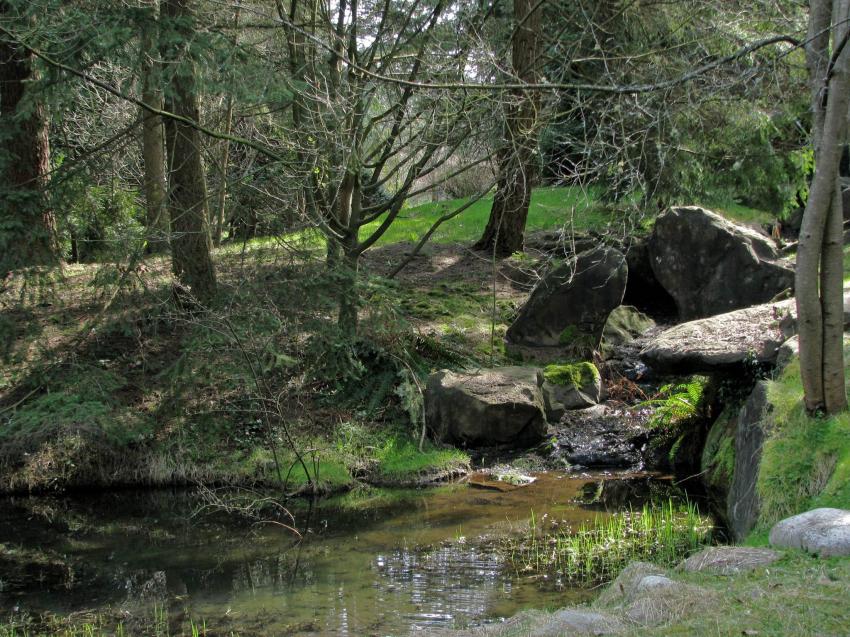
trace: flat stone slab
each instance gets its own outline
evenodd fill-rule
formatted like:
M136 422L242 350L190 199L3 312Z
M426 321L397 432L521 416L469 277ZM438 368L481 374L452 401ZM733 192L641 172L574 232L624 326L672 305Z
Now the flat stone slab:
M781 346L796 333L796 303L793 298L783 301L758 305L680 324L661 332L647 341L640 353L640 358L648 365L656 370L683 373L710 372L751 361L774 364ZM844 291L844 324L846 328L850 322L850 292Z
M831 508L818 508L780 521L770 530L769 539L771 546L802 549L822 557L846 556L850 555L850 511Z
M770 565L781 557L781 553L767 548L720 546L722 547L709 547L681 562L680 569L690 572L707 572L722 575L733 575L738 573L750 571Z

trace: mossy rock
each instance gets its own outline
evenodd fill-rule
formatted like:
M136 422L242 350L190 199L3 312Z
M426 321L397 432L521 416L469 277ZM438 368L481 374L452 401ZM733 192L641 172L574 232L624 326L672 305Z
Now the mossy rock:
M600 373L592 362L577 362L579 363L555 364L546 366L543 371L544 377L546 381L555 385L578 388L601 381Z
M712 426L707 436L701 459L701 469L704 482L708 488L719 493L727 494L731 486L734 473L735 461L735 435L737 420L737 411L728 407L718 417Z
M591 361L565 364L555 364L547 366L543 371L544 382L542 386L547 418L550 422L558 422L568 410L586 408L598 403L601 395L601 376L595 365Z
M603 331L603 352L613 346L620 345L630 342L656 325L654 320L631 305L621 305L613 310L606 321Z

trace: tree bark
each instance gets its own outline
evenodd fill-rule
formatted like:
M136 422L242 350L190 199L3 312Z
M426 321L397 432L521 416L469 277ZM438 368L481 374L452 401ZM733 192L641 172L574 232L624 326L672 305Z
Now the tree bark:
M143 120L142 145L144 169L144 188L146 207L147 251L152 254L166 251L168 247L169 226L165 169L164 129L161 117L142 108L141 113ZM155 58L157 38L157 20L159 12L159 0L153 0L150 7L150 20L146 23L142 35L141 54L142 102L159 109L163 107L162 93L159 86L159 65Z
M846 408L843 354L843 288L842 213L838 175L842 149L846 136L848 107L850 103L850 51L846 46L832 62L829 70L828 47L822 42L811 40L806 60L811 73L812 105L814 116L813 138L816 166L800 233L795 282L799 333L801 374L807 411L834 413ZM809 34L822 33L828 26L829 18L846 14L848 0L812 0ZM833 44L836 49L847 31L847 25L833 29Z
M493 251L497 257L506 257L522 249L532 186L536 175L535 149L536 145L536 124L540 98L534 91L514 91L510 96L510 102L506 107L506 138L499 154L499 181L487 225L481 239L474 245L474 249ZM535 83L537 78L540 13L538 0L513 0L515 27L512 40L512 67L518 79L526 83Z
M221 150L219 160L219 167L220 185L217 195L217 200L214 231L213 236L213 242L216 247L220 246L226 214L227 184L227 170L229 158L230 143L226 139L221 141ZM226 100L224 124L224 134L229 136L232 130L234 107L233 93L231 89L227 95ZM233 26L238 27L241 8L238 0L234 11ZM228 78L231 83L234 75L228 72ZM236 34L232 39L232 45L236 46Z
M54 265L60 262L55 218L48 201L47 192L50 156L46 110L43 103L29 94L28 84L35 78L33 55L10 42L0 41L0 132L3 141L0 152L3 187L0 193L0 207L5 218L0 247L0 275L5 275L8 271L32 265ZM9 14L10 9L7 3L0 1L0 16Z
M200 135L197 129L167 117L165 129L169 166L168 206L171 224L172 269L181 284L189 289L193 297L202 302L208 301L216 292L216 278L211 256L211 244L208 220L207 190L202 160ZM162 19L171 21L171 27L180 40L165 49L164 60L173 66L165 102L167 111L196 122L200 119L194 66L189 49L189 42L193 33L191 0L165 0L162 6Z

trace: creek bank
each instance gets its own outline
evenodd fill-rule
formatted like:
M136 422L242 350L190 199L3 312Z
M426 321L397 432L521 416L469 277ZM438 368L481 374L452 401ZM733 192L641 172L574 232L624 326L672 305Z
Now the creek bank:
M846 635L846 627L850 621L850 607L845 603L850 594L850 558L835 558L812 565L812 558L798 551L778 552L778 559L753 560L753 548L719 547L708 551L727 554L718 571L713 568L691 569L682 564L678 569L664 569L648 563L632 564L590 604L563 608L550 613L524 612L502 623L462 631L430 633L449 637L526 637L530 635L622 635L656 637L679 635L788 635L814 637Z

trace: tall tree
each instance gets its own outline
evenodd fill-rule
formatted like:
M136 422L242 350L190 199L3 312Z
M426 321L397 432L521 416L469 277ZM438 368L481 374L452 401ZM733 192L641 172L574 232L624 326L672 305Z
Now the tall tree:
M537 162L535 157L537 120L540 102L537 90L515 90L510 93L506 109L505 138L499 151L499 181L488 222L483 235L474 247L481 250L493 250L498 257L506 257L522 249L524 233ZM538 81L540 22L539 0L513 0L514 26L511 38L512 48L512 67L515 80L532 85Z
M32 80L36 79L33 55L18 44L2 38L0 44L0 131L3 150L0 154L0 169L3 181L0 185L0 202L5 218L2 222L0 275L22 266L53 264L59 261L55 219L46 196L50 159L46 110L42 101L32 93ZM8 2L0 2L0 17L15 18Z
M148 236L147 246L149 252L160 252L167 249L169 231L165 169L164 138L164 129L161 116L146 110L142 109L143 126L142 139L144 171L144 189L146 209L146 225ZM159 0L146 0L145 5L146 12L141 41L141 66L142 102L157 109L162 109L162 92L159 85L160 73L157 53Z
M191 0L165 0L161 7L164 26L166 22L170 32L163 47L163 61L171 66L165 98L165 110L178 117L167 117L165 123L168 170L168 203L171 227L172 269L179 281L190 289L192 295L202 302L210 299L216 290L216 278L211 256L211 243L208 219L207 190L201 152L201 138L198 128L187 123L200 121L194 62L192 58L191 44L196 32Z
M815 172L801 227L795 284L799 331L801 370L806 408L811 412L835 413L847 407L845 388L843 350L843 297L842 204L839 179L839 163L847 132L848 107L850 103L850 49L846 45L850 32L847 20L850 15L850 0L811 0L806 54L810 78L813 121L812 137L815 156Z

